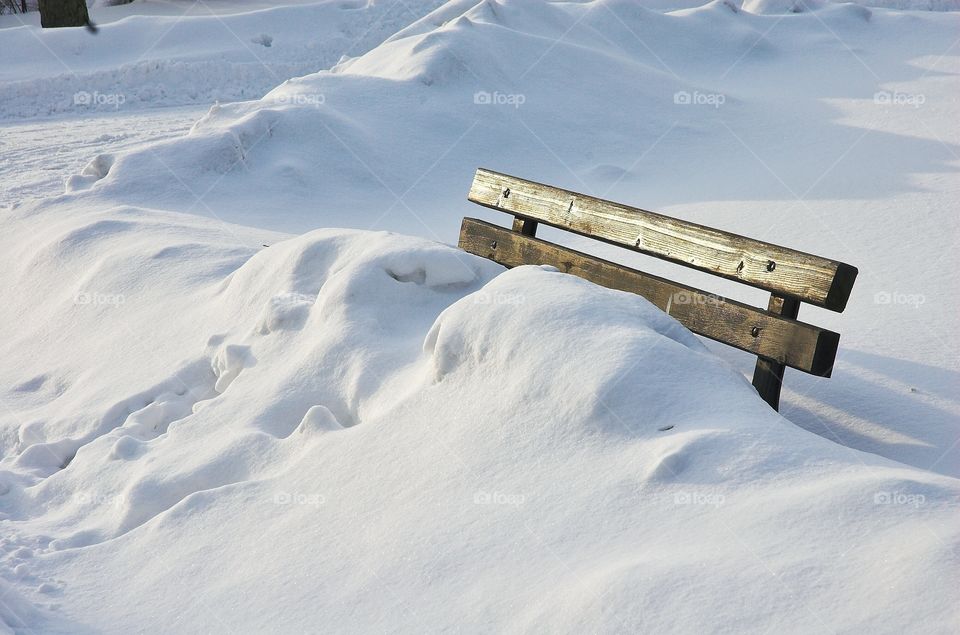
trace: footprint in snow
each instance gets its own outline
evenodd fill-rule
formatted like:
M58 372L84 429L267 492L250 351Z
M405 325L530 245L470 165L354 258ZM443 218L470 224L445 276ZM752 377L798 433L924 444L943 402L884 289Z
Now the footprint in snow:
M267 48L272 47L273 37L267 34L260 34L260 35L252 39L251 42L258 44Z

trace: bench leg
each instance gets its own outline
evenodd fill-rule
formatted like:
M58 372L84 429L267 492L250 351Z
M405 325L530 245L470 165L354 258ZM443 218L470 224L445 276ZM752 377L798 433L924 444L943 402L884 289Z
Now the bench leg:
M520 217L514 217L512 230L527 236L535 236L538 225L538 221L526 220Z
M752 383L759 393L762 399L777 411L779 410L779 401L785 366L765 359L758 359L756 365ZM770 300L768 304L768 311L772 312L787 318L796 319L798 315L800 302L792 298L771 294Z

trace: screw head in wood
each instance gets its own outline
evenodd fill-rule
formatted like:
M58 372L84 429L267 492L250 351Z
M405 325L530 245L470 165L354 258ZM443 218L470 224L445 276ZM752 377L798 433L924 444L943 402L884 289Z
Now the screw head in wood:
M505 188L502 193L504 199L505 198L509 198L511 192L509 188Z
M770 272L774 271L776 267L776 263L772 260L768 260L767 265L767 271Z
M760 327L754 326L751 330L751 335L755 338L759 336L761 330Z
M490 246L491 249L496 249L498 244L496 240L492 240L494 241L491 241Z

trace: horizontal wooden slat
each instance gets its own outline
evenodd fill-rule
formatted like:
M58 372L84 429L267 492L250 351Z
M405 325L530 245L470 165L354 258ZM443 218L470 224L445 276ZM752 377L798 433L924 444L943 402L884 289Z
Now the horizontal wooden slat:
M480 205L526 218L773 292L836 311L844 309L858 270L847 264L617 203L482 169L477 170L468 198Z
M459 246L466 251L495 261L508 267L530 264L546 264L606 287L639 294L672 316L693 332L805 372L824 377L830 376L839 340L838 333L783 317L755 307L710 295L705 292L548 242L512 231L477 219L465 218L462 223Z

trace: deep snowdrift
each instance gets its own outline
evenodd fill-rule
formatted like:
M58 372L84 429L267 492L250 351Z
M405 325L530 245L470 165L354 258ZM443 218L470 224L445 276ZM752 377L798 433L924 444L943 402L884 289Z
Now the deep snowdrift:
M723 2L665 13L628 0L568 3L533 0L502 2L456 0L405 28L371 51L325 71L285 82L258 101L213 106L188 135L131 153L99 156L66 184L70 193L55 205L162 207L273 230L299 232L322 226L386 229L454 243L461 215L492 216L462 203L475 167L483 166L650 208L852 263L862 271L845 315L800 315L844 334L834 380L824 381L788 371L783 411L793 422L838 442L949 475L960 476L959 337L950 304L960 257L954 246L958 234L956 162L960 147L956 118L957 58L951 54L960 24L960 14L870 10L854 4L807 3L800 14L753 2L758 15ZM657 263L584 244L580 246L698 286L717 284ZM767 298L733 283L716 287L718 293L762 305ZM752 370L753 358L717 347L713 349L746 373Z
M921 616L925 630L946 632L956 625L956 481L847 449L795 427L764 406L744 379L709 352L679 324L637 296L607 290L538 266L509 271L450 247L382 232L320 230L255 251L227 241L203 222L185 224L163 213L122 209L63 223L43 237L22 240L18 288L50 289L67 271L84 270L83 280L57 297L33 298L46 321L3 315L5 356L38 341L30 365L3 374L30 378L9 391L24 418L3 462L3 510L9 521L2 572L15 585L5 621L47 632L128 631L159 623L171 630L314 630L330 624L343 631L464 629L629 632L726 630L793 631L819 623L825 630L908 631ZM138 601L101 603L104 580L124 580L124 595Z
M869 199L908 192L910 176L944 170L951 147L885 132L918 115L910 103L898 110L877 102L878 91L900 96L897 84L932 72L914 67L913 58L938 55L953 42L960 16L872 11L852 4L830 5L801 14L753 15L720 1L692 10L661 14L630 0L607 0L586 3L459 1L420 19L368 53L312 75L289 80L256 101L214 106L186 137L117 159L69 188L94 187L91 197L193 211L198 194L228 220L293 231L336 225L403 230L413 225L441 236L451 235L458 221L448 202L462 200L473 169L484 164L562 180L578 188L620 197L645 194L645 204L700 202L700 191L714 201L782 199L785 193L817 199ZM870 170L851 171L844 181L824 172L823 159L868 162ZM757 164L756 153L775 178L743 179L743 163ZM313 205L279 217L272 211L278 199ZM947 85L942 95L925 95L930 105L950 99ZM700 187L690 192L690 175L696 175ZM885 161L870 160L870 153L880 151ZM871 69L882 69L883 82Z
M665 13L669 3L502 1L455 1L403 29L368 53L317 74L286 82L256 102L215 105L189 134L127 154L103 153L67 182L67 194L2 210L0 286L0 448L0 624L23 631L63 632L224 631L868 632L958 631L958 428L956 320L949 306L957 266L956 101L955 17L811 3L799 14L779 2L749 3L755 14L723 2ZM645 301L535 266L510 271L428 239L353 229L321 229L293 238L283 232L334 226L400 230L452 243L461 214L487 215L462 203L473 171L479 164L646 206L851 262L863 272L846 314L809 317L843 332L838 368L829 382L788 374L785 420L762 404L742 375L753 360L709 348ZM229 17L253 30L258 18L307 31L326 6ZM146 74L116 71L103 49L86 70L134 93ZM184 21L185 42L225 46L218 20ZM101 32L136 37L137 21L108 23ZM389 8L337 3L343 13Z

